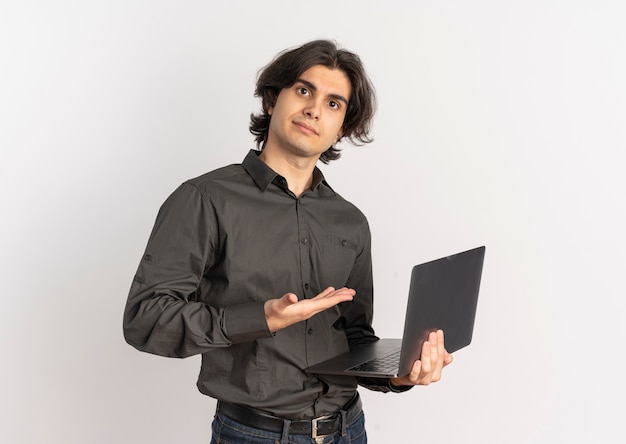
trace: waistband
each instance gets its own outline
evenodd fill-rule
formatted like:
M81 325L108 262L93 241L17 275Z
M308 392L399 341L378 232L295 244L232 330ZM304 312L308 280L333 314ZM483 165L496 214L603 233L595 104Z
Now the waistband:
M252 408L226 402L218 401L217 410L233 420L250 427L266 431L286 434L305 435L315 438L332 434L341 431L345 435L345 428L359 416L362 410L362 403L357 392L342 410L332 415L323 416L309 420L291 420L271 415Z

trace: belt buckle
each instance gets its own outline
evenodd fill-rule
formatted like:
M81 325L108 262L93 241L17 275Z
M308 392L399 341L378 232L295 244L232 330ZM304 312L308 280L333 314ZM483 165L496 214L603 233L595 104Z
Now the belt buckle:
M315 441L321 443L324 437L329 436L327 435L318 435L317 430L318 425L318 421L324 420L332 418L331 414L325 416L321 416L317 418L313 418L311 421L311 438L317 440Z

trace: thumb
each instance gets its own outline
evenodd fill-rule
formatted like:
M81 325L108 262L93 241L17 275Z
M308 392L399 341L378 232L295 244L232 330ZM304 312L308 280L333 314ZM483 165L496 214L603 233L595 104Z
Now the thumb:
M287 293L280 298L280 302L282 306L287 307L294 304L298 302L298 296L293 293Z

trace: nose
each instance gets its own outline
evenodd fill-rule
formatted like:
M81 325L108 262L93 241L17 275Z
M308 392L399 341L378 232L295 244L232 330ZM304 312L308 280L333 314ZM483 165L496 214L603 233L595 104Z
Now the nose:
M318 120L320 115L321 103L318 102L320 101L314 100L310 100L306 105L303 111L306 116L312 119L317 120Z

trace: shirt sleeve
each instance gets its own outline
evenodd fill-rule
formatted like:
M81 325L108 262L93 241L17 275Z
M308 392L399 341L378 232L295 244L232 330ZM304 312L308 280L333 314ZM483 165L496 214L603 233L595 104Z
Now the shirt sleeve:
M373 378L357 377L358 384L370 390L375 391L386 393L390 392L399 393L405 392L413 388L413 386L394 386L388 378Z
M168 357L185 357L205 352L216 347L226 347L232 344L271 336L265 318L263 302L254 302L224 307L215 307L196 300L196 294L205 271L215 263L218 248L217 223L211 206L195 186L185 182L165 202L160 209L145 251L130 289L123 317L123 330L126 341L139 350Z

